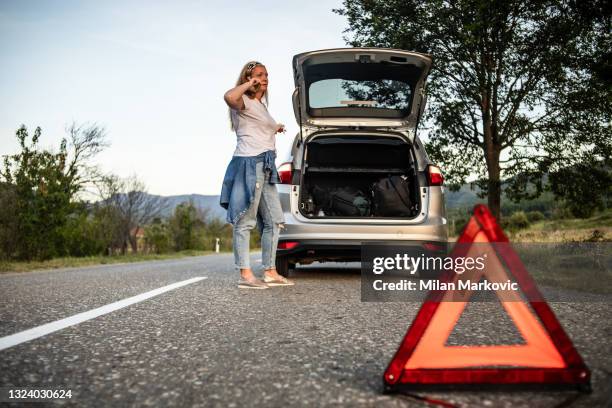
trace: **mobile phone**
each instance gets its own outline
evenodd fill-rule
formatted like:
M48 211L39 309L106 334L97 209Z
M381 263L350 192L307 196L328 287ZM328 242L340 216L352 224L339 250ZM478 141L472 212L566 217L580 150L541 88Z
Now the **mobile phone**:
M261 82L257 84L252 86L252 88L255 92L256 91L260 88L261 84ZM247 76L247 79L250 80L252 79L252 76Z

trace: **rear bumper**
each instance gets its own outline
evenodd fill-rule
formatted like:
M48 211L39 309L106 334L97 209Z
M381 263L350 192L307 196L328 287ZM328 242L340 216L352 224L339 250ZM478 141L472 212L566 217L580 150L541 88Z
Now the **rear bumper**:
M356 261L361 261L361 251L363 243L378 243L406 247L410 247L421 250L425 250L440 253L446 253L448 246L447 242L436 241L376 240L361 241L363 240L327 240L323 239L305 240L299 240L285 239L281 238L279 245L290 242L297 242L297 244L289 249L277 249L276 256L288 259L290 263L309 263L315 261L341 261L345 262Z
M448 226L443 205L444 201L442 187L429 187L425 196L433 199L423 198L428 201L428 210L420 220L386 219L365 218L354 222L340 219L305 219L297 210L292 211L291 200L296 200L299 193L297 186L277 185L285 219L284 227L280 232L280 240L311 241L317 240L346 242L353 241L361 242L366 241L419 241L445 242L448 238Z
M286 225L280 232L280 240L309 241L321 240L330 242L335 241L349 242L378 241L387 241L446 242L448 238L448 228L445 217L428 217L427 222L413 225L399 224L377 224L373 222L366 224L357 224L339 223L335 224L303 223L298 221L289 213L285 213Z

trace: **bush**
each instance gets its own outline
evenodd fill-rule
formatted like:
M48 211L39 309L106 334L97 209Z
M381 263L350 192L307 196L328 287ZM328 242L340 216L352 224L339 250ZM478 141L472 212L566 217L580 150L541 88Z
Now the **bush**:
M232 250L232 246L233 230L232 225L216 218L212 218L206 223L205 234L205 249L210 250L214 250L217 237L221 240L219 242L221 250ZM251 235L251 242L255 234L254 229ZM255 246L251 245L252 249Z
M59 254L63 256L74 256L79 257L97 255L103 255L107 246L105 241L99 238L97 231L100 226L95 222L94 218L89 215L86 209L82 208L69 216L66 223L61 229L63 245Z
M559 207L555 208L552 212L552 218L556 220L563 219L570 219L574 218L574 217L570 209L564 206L563 207Z
M145 227L145 240L147 249L150 251L158 254L170 252L173 246L172 235L166 223L156 222Z
M528 219L530 223L536 222L545 219L545 217L543 213L539 211L530 211L526 213Z
M168 221L169 228L172 236L175 251L198 249L199 250L204 249L205 244L204 239L205 218L203 213L191 201L179 204L175 209L173 214Z
M462 218L454 218L450 220L449 225L449 235L451 236L455 236L460 235L462 231L467 224L469 220L469 218L465 218L461 217Z
M583 241L587 242L602 242L606 241L606 237L604 232L598 229L594 229L596 230L593 230L590 236Z
M18 211L17 204L17 198L14 186L7 183L0 182L0 259L4 259L7 260L12 258L17 250L15 238L18 233L18 225L15 215Z
M505 222L501 225L505 224L506 228L510 229L512 231L528 228L530 224L530 222L525 212L521 211L516 211L518 212L513 213L511 217L505 220Z

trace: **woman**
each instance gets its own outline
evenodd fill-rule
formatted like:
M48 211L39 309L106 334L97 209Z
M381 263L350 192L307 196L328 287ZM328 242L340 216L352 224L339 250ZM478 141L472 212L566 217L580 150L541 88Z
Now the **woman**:
M273 119L267 110L268 100L268 75L265 65L252 60L243 67L235 87L225 93L224 98L229 108L231 125L237 136L237 147L225 173L220 200L220 205L227 209L227 221L233 224L233 249L236 268L240 270L239 288L254 289L266 289L270 286L287 286L295 283L278 274L275 267L275 259L280 227L284 227L284 218L275 184L280 182L275 165L276 152L275 147L276 134L285 131L284 126ZM264 271L262 279L256 278L250 266L249 253L250 231L257 225L261 233L262 261Z

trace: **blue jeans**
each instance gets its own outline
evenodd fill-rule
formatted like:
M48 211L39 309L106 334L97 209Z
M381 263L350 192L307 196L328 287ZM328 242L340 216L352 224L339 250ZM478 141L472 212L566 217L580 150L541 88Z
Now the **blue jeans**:
M250 269L249 254L250 232L256 225L257 215L259 213L263 221L263 229L261 238L262 256L262 264L264 269L275 268L275 262L276 252L279 236L279 232L282 224L274 223L272 220L282 213L280 202L276 185L268 183L270 176L270 171L266 170L264 175L263 162L256 163L256 183L255 196L250 206L244 215L234 224L233 233L233 248L236 269Z

